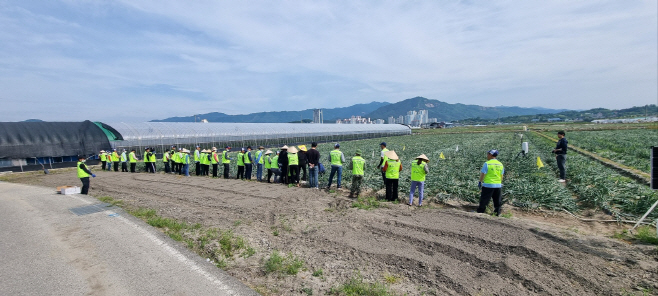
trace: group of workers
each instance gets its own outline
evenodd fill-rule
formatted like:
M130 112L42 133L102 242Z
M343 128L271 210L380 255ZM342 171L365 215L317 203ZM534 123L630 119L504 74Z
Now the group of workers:
M308 167L308 184L310 188L319 189L318 175L325 172L316 142L312 142L310 151L305 145L293 146L283 146L276 153L261 146L255 152L251 146L239 150L235 158L238 167L236 179L251 179L254 163L256 166L256 180L300 186L300 172L304 172L301 181L307 178L306 170ZM189 176L189 165L195 163L195 172L197 176L209 176L212 165L212 177L218 178L218 169L220 162L223 166L223 177L228 180L230 163L234 158L229 155L232 147L226 146L224 151L218 153L217 148L205 149L197 146L192 157L189 150L172 146L170 150L165 152L162 157L165 172ZM504 166L495 158L499 155L497 150L489 150L487 154L487 160L481 169L478 186L481 191L480 204L476 212L484 212L491 199L493 199L495 215L500 215L502 203L501 189ZM381 169L382 178L386 188L386 200L391 201L398 200L398 187L402 164L396 152L388 149L386 143L382 141L380 159L377 169ZM422 206L426 176L429 172L429 158L422 153L411 162L411 185L409 194L408 205L413 206L415 192L418 191L418 206ZM120 155L114 148L111 152L100 150L101 169L110 171L114 163L114 171L118 172L118 164L121 163L122 172L128 172L127 165L130 162L130 172L134 173L138 158L134 149L129 154L124 148ZM357 149L348 167L352 172L352 182L349 197L354 198L360 196L366 163L361 150ZM343 165L346 161L344 154L340 151L340 144L336 143L327 158L331 166L327 189L331 187L335 175L337 188L341 187ZM81 193L87 195L89 186L89 177L96 177L86 165L84 157L80 157L78 164L78 176L83 182ZM156 155L154 149L146 148L143 157L146 172L156 173ZM267 176L263 177L266 169Z

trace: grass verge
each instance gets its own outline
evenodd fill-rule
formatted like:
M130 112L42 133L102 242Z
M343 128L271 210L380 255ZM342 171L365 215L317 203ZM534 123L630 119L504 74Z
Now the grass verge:
M393 295L385 284L379 283L369 283L364 281L360 273L358 273L350 279L345 283L337 287L330 288L329 294L331 295L360 296L358 295L377 296L386 296Z
M279 251L275 250L265 262L263 268L266 274L271 274L273 273L283 275L295 275L301 270L304 265L304 261L299 258L292 255L292 253L288 253L285 257Z

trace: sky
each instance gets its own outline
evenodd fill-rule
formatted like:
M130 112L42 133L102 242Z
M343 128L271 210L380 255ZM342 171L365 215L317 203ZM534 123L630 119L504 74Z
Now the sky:
M182 1L152 0L101 1L91 0L0 0L0 121L18 121L33 118L54 121L141 121L214 112L229 114L342 107L375 101L395 102L418 96L447 102L493 106L539 107L560 109L623 108L658 103L658 1L440 1L230 1L208 0Z

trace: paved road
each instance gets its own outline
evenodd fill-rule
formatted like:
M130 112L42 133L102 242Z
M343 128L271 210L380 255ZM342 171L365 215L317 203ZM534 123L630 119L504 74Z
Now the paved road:
M70 209L100 203L95 199L81 195L58 195L53 189L0 182L0 295L259 295L243 284L148 225L116 208L103 208L102 212L80 215L74 214Z

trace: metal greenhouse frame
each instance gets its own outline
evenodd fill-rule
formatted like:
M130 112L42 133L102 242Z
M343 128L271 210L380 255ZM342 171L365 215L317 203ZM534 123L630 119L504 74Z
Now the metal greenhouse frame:
M121 134L123 141L112 141L114 148L127 150L134 149L139 153L146 147L153 147L158 153L168 149L173 145L190 149L197 145L207 148L214 147L222 148L227 145L237 148L241 147L262 145L268 147L277 147L285 145L315 142L332 142L412 134L408 126L393 124L304 124L282 123L195 123L173 122L159 122L127 123L121 122L119 123L106 123Z

